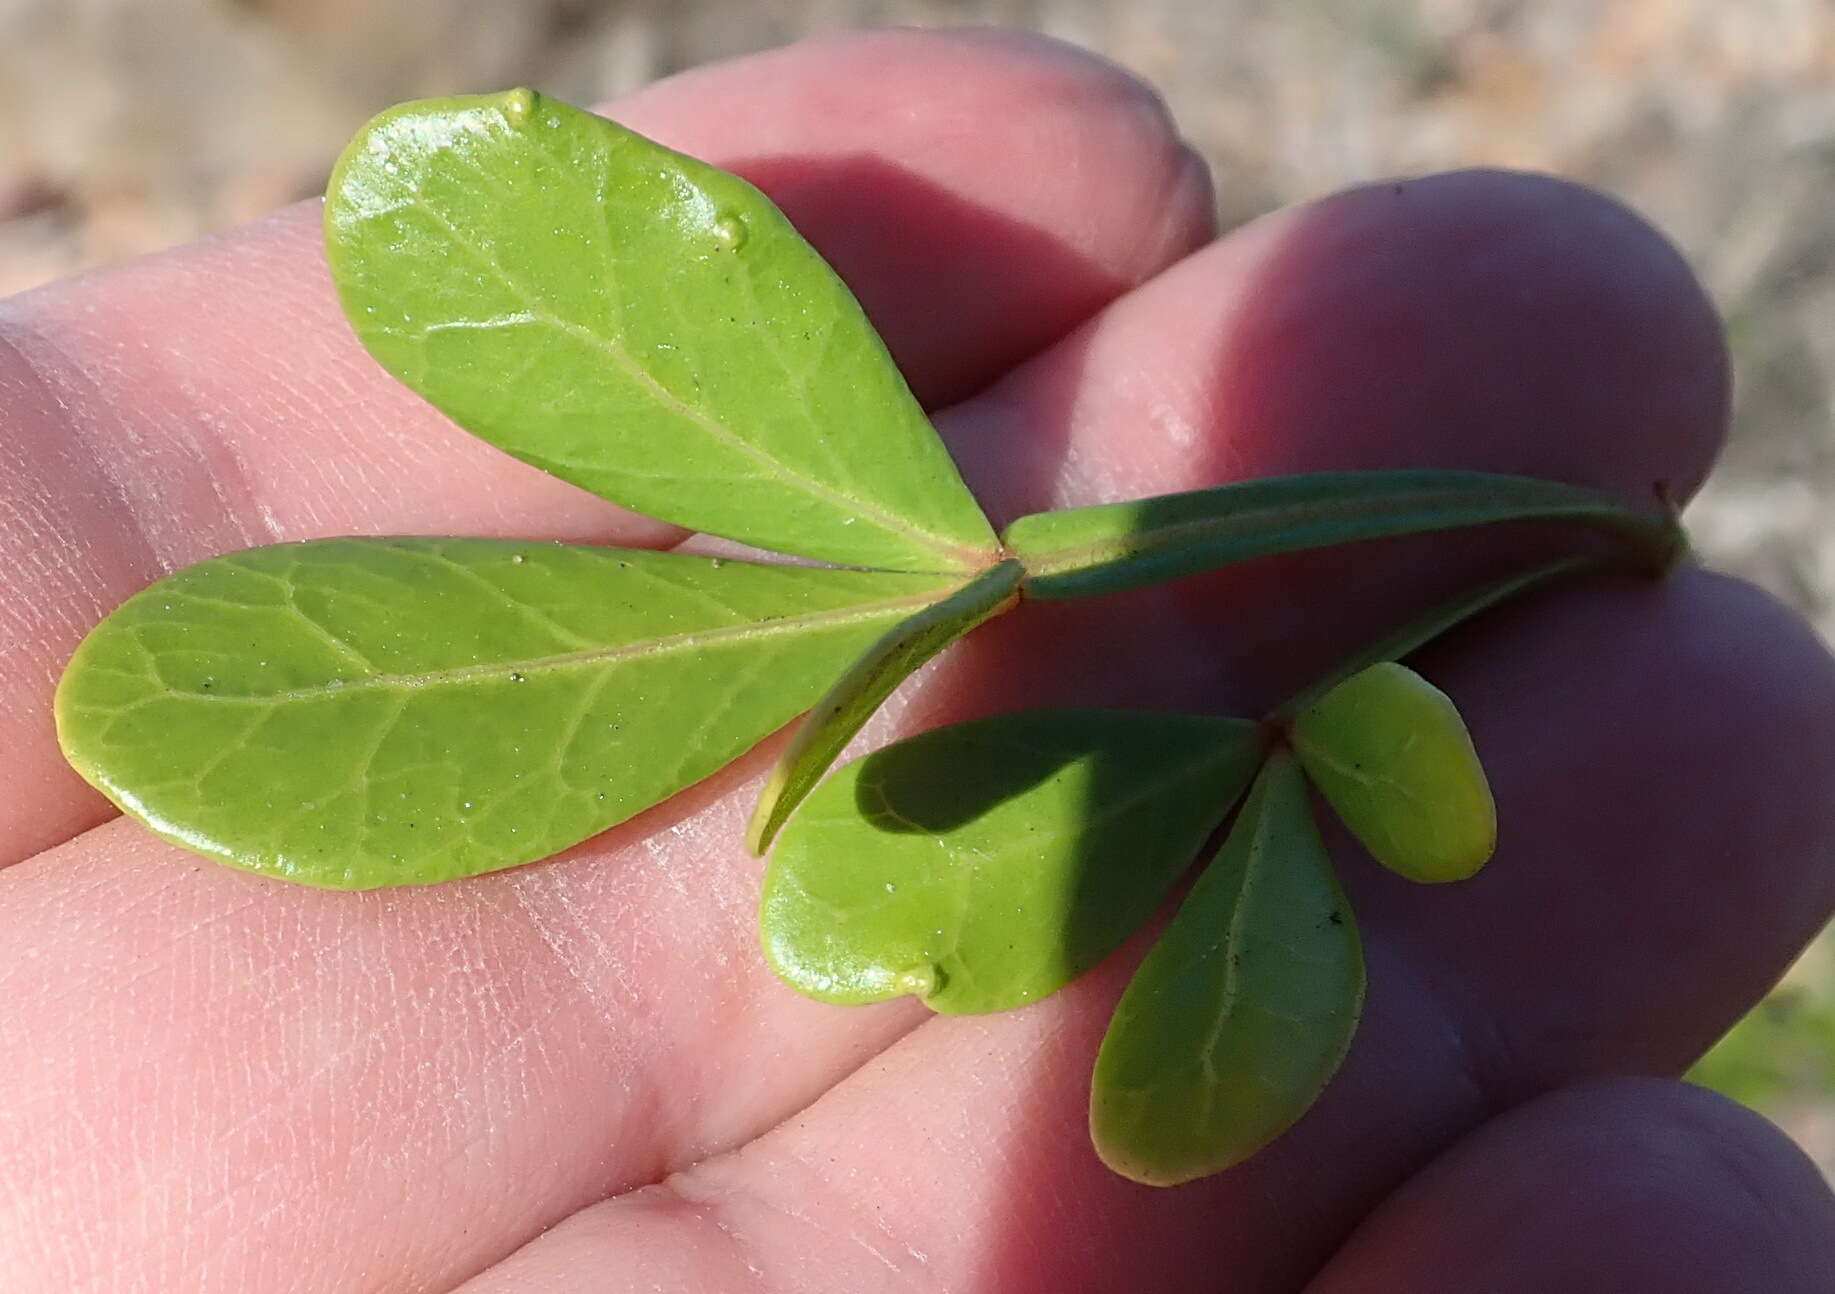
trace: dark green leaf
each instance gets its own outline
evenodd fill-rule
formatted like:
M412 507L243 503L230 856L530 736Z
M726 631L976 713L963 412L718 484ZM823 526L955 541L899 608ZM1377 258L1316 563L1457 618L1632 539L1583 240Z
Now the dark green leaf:
M1149 1185L1174 1185L1220 1171L1248 1157L1289 1128L1316 1100L1349 1049L1361 1009L1365 975L1356 927L1313 823L1305 783L1291 757L1277 752L1258 778L1217 859L1206 869L1123 995L1098 1056L1092 1089L1090 1130L1101 1159L1120 1174Z
M765 881L761 921L766 957L788 984L821 1000L859 1004L914 993L940 1012L972 1014L1023 1005L1057 990L1108 953L1144 921L1251 778L1262 751L1258 726L1247 721L1168 714L1069 710L1011 714L935 730L846 765L822 784L782 833Z
M1549 481L1473 472L1395 471L1327 473L1249 481L1206 490L1028 516L1011 524L1003 538L1007 551L1027 566L1026 596L1046 599L1088 596L1143 586L1262 557L1377 538L1513 521L1560 521L1617 533L1654 565L1664 570L1680 554L1683 538L1671 517L1637 512L1603 494Z

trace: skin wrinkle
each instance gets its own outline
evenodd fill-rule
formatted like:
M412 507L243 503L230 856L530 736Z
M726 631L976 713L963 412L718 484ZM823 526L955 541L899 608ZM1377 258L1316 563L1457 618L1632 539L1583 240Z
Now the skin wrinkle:
M191 559L196 541L173 530L170 514L174 500L187 494L186 485L201 485L217 506L205 514L226 525L233 541L224 547L246 547L268 538L242 520L255 514L254 495L242 460L210 411L199 409L187 425L141 412L126 416L109 395L112 375L105 369L86 368L71 349L57 343L49 329L25 329L43 347L36 365L46 381L78 394L63 402L66 434L83 449L108 481L118 505L150 555L153 572L164 573ZM122 437L135 453L123 456L104 433ZM106 410L104 418L92 419L95 410Z
M126 565L136 573L158 570L145 531L123 485L72 413L71 388L77 380L74 365L46 332L29 328L11 319L0 302L0 382L43 393L54 406L42 411L58 422L42 442L80 459L74 467L58 465L60 481L78 480L82 467L94 469L94 480L108 492L109 519L116 522L135 549ZM27 560L43 560L40 555L54 550L95 579L101 574L84 546L70 544L49 503L57 496L26 461L10 467L10 473L37 486L28 490L28 499L43 502L31 509L25 527L26 535L38 540L27 548Z
M803 1194L819 1193L806 1190L810 1184L821 1181L821 1176L809 1162L793 1158L789 1165L779 1158L771 1163L774 1191L768 1196L762 1191L741 1192L707 1191L700 1197L729 1220L741 1212L789 1221L806 1231L856 1247L894 1275L902 1275L900 1267L863 1236L855 1233L849 1224L871 1223L859 1207L850 1207L847 1217L818 1222L805 1210L794 1207L789 1201ZM784 1172L787 1165L798 1172L799 1190L789 1189ZM716 1222L718 1229L737 1239L746 1233L734 1222L722 1227ZM772 1229L753 1224L747 1230L760 1231ZM747 1258L746 1267L754 1269L754 1263ZM883 1222L878 1228L883 1235Z
M573 948L568 940L588 934L586 924L568 913L567 905L561 904L560 913L569 917L563 929L545 915L542 906L531 898L526 887L518 885L510 889L529 924L551 955L554 963L594 1008L594 1016L605 1028L607 1041L614 1044L621 1042L616 1029L617 1013L591 973L591 967ZM588 939L593 945L593 959L609 965L611 961L603 942L593 935ZM625 1047L615 1046L615 1050L626 1051Z

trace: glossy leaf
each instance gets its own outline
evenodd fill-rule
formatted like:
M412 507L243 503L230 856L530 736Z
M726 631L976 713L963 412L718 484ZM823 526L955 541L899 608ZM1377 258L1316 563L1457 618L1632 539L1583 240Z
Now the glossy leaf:
M766 877L760 911L767 960L791 986L821 1000L855 1005L914 993L945 1014L987 1012L1023 1005L1056 991L1113 949L1145 920L1246 786L1262 754L1258 725L1242 720L1124 711L1060 710L1005 715L934 730L844 766L820 786L782 833Z
M1215 1173L1245 1159L1285 1131L1311 1106L1343 1060L1356 1030L1364 989L1364 967L1355 924L1312 820L1306 786L1290 755L1276 753L1261 772L1219 855L1202 875L1136 974L1117 1008L1095 1064L1090 1113L1092 1139L1103 1161L1120 1174L1149 1185L1173 1185Z
M410 103L386 111L360 131L334 171L326 201L329 261L347 314L364 345L391 372L471 431L524 460L639 512L769 549L855 566L924 571L980 569L991 562L996 539L933 430L849 290L765 196L737 177L664 148L599 117L520 89L506 94Z
M1455 470L1324 473L1249 481L1206 490L1034 515L1016 520L1003 536L1007 552L1027 566L1026 596L1045 599L1087 596L1143 586L1262 557L1379 538L1514 521L1569 522L1617 534L1653 566L1666 570L1683 549L1683 536L1671 516L1640 513L1599 492L1537 479Z
M1020 575L1019 563L1007 559L995 566L948 598L923 609L886 632L811 709L765 785L748 828L748 846L755 855L763 854L783 825L851 739L904 679L974 628L1014 603Z
M707 776L806 708L847 664L888 627L951 588L940 577L768 566L667 553L467 539L342 539L256 549L197 564L134 596L80 646L57 693L57 719L66 754L81 774L164 837L239 867L314 885L347 888L438 881L538 859L583 839Z
M1470 878L1491 857L1496 841L1496 814L1491 792L1467 729L1451 699L1408 667L1387 661L1361 671L1300 712L1292 725L1292 745L1307 773L1346 826L1381 864L1417 882L1446 882Z

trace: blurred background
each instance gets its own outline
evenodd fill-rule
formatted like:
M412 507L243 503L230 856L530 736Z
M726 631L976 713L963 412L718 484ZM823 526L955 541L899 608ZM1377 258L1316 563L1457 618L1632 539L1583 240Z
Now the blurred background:
M1043 31L1105 54L1157 86L1216 173L1225 225L1362 180L1480 163L1542 169L1594 184L1636 207L1682 247L1728 320L1738 380L1732 446L1722 470L1689 517L1698 545L1713 563L1759 581L1835 636L1835 426L1835 3L1812 0L1128 0L670 0L0 0L0 293L203 234L321 191L330 162L363 119L401 98L533 84L559 97L589 103L686 67L846 25L989 23ZM1835 1177L1835 933L1827 934L1695 1073L1781 1122Z

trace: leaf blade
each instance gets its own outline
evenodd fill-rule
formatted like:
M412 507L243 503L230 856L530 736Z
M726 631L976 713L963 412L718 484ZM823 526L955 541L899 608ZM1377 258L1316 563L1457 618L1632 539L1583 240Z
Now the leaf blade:
M764 786L747 829L747 845L755 857L763 855L780 829L856 733L904 679L955 642L1014 603L1021 572L1019 563L1010 559L996 565L943 600L921 610L889 630L863 654L810 710Z
M845 765L824 781L783 833L767 871L759 921L767 959L791 987L822 1000L855 1005L916 992L941 1013L971 1013L1007 1009L1047 996L1108 953L1143 922L1250 780L1262 753L1259 727L1250 721L1140 712L1059 710L1004 715L934 730Z
M1683 535L1671 517L1640 513L1599 492L1532 478L1463 471L1383 471L1326 473L1261 479L1179 494L1034 515L1015 520L1002 537L1006 550L1027 565L1026 595L1042 599L1090 596L1148 585L1267 556L1372 539L1512 521L1560 521L1596 528L1621 537L1654 566L1664 570L1680 555Z
M1442 883L1468 879L1484 866L1495 849L1497 830L1495 803L1473 742L1452 700L1415 671L1388 660L1360 671L1300 712L1292 724L1292 746L1306 772L1347 827L1383 866L1420 883Z
M1124 993L1097 1056L1090 1103L1091 1137L1103 1162L1127 1178L1150 1185L1175 1185L1220 1171L1247 1158L1291 1126L1311 1105L1336 1071L1354 1036L1364 991L1364 968L1357 930L1312 821L1305 784L1290 756L1277 751L1259 774L1217 859L1206 869Z
M672 554L494 540L343 539L252 550L189 567L131 599L84 640L60 684L55 712L67 758L88 780L164 837L238 867L334 889L431 882L536 860L605 829L711 773L799 712L885 626L947 591L948 581L928 576L773 567Z
M362 129L335 168L326 203L327 248L341 300L361 341L385 367L473 433L536 466L643 513L766 548L848 565L903 570L975 570L997 546L990 527L852 294L763 194L733 175L668 150L606 120L523 90L502 95L427 101L391 108Z

